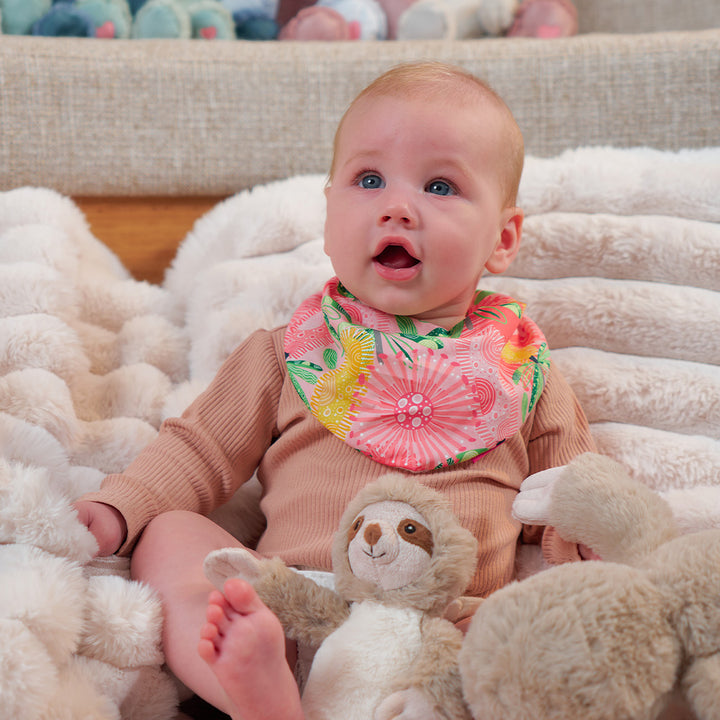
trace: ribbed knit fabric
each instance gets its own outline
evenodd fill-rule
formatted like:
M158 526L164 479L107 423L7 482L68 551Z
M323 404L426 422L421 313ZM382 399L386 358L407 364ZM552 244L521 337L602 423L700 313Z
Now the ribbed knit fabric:
M128 555L146 524L159 513L173 509L184 509L206 514L226 501L256 470L264 491L261 504L268 526L256 549L266 556L279 556L290 565L329 570L332 538L348 501L365 485L389 470L330 434L311 414L298 396L285 370L282 329L256 332L231 354L209 387L180 418L166 420L156 441L149 445L123 473L107 476L100 491L83 497L113 505L124 515L128 526L128 537L120 552ZM521 524L511 517L511 506L522 480L533 472L564 464L582 452L595 450L587 422L572 391L558 371L552 367L542 396L519 433L474 462L412 475L416 480L447 494L459 519L479 540L478 570L467 594L484 596L511 581ZM555 533L546 533L542 541L545 558L556 561L578 558L575 546L561 540Z

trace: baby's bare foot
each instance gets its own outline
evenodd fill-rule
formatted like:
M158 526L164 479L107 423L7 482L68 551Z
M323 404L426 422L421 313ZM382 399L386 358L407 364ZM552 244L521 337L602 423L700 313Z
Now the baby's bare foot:
M303 720L298 690L291 670L286 661L284 632L277 618L262 602L251 585L243 580L232 578L225 582L223 594L216 591L209 596L206 625L202 629L198 652L211 668L236 709L230 714L236 720Z

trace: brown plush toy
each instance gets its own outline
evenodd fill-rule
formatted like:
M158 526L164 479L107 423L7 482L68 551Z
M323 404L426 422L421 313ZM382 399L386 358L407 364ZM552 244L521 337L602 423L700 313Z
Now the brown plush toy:
M469 720L471 716L463 700L457 661L463 635L443 615L450 602L460 597L472 578L477 563L477 542L470 532L460 526L443 496L409 478L392 473L365 487L353 500L344 513L333 546L334 590L320 585L277 560L258 560L243 549L224 549L210 554L204 563L207 576L220 589L228 577L239 576L253 583L260 597L280 619L287 636L317 650L301 697L307 720L389 720L395 718Z
M670 508L659 496L629 478L620 465L604 457L590 454L580 456L558 474L550 471L550 487L542 490L543 477L531 478L532 488L523 487L515 511L523 522L553 525L563 538L591 546L605 561L573 563L547 570L497 591L480 606L472 621L459 658L466 700L477 720L525 720L536 717L557 720L648 720L660 717L674 691L682 691L699 720L720 720L720 528L678 537ZM533 502L535 494L550 501Z

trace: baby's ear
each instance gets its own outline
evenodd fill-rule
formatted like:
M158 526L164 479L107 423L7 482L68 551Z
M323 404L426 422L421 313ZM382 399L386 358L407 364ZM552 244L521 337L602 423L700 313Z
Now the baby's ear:
M524 214L521 208L515 207L508 207L503 213L501 222L500 235L494 251L484 266L490 272L496 274L504 272L514 260L519 250L521 239Z
M224 548L209 553L204 562L204 571L206 576L213 584L217 588L222 591L225 580L234 577L239 577L251 583L255 582L259 576L259 567L260 561L244 548Z

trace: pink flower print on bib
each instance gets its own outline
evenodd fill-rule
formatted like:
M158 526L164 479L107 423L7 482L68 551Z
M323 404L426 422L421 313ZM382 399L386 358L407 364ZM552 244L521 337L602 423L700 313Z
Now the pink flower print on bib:
M388 315L358 301L333 277L321 291L301 304L287 327L284 346L288 373L300 397L317 419L336 436L384 465L414 471L433 469L473 459L516 434L542 392L550 358L544 336L536 325L523 314L524 306L506 295L478 291L465 319L449 331L411 318Z

